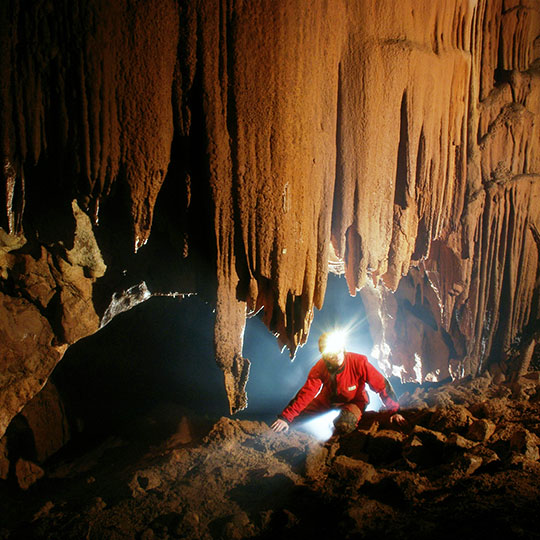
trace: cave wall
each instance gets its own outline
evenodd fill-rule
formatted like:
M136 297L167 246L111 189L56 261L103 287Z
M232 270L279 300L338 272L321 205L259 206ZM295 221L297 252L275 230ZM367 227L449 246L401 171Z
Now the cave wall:
M307 338L314 309L323 306L329 263L343 268L351 294L360 291L370 310L370 324L383 364L407 380L432 376L474 374L492 365L503 371L513 369L506 351L527 328L530 342L538 319L540 47L540 7L537 0L345 1L200 1L7 1L0 8L0 148L3 164L0 224L0 339L3 347L0 371L0 435L14 415L40 390L69 345L96 331L112 313L155 294L197 293L216 306L214 341L232 411L244 408L249 361L241 356L245 316L264 308L263 321L292 354Z

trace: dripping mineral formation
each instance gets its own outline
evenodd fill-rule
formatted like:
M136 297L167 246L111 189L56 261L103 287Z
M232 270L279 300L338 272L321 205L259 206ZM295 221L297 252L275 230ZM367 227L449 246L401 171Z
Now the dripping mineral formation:
M157 0L150 2L45 0L39 3L10 0L0 4L0 142L2 184L0 222L0 437L12 419L42 388L70 345L100 329L112 316L154 295L195 293L215 307L215 357L222 370L231 412L245 408L249 361L241 355L245 317L259 311L268 329L292 354L307 338L314 311L323 307L329 269L344 272L350 293L362 295L381 365L405 381L475 376L487 370L494 376L516 377L526 371L538 342L540 218L540 7L537 0L358 0L254 2Z

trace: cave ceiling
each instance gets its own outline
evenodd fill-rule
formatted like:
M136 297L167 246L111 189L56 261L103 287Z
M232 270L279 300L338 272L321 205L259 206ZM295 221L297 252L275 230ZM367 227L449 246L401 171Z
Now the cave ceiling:
M329 270L344 272L350 293L362 295L382 367L407 379L474 375L487 368L504 372L522 368L538 337L540 218L540 3L536 0L358 0L254 2L177 0L5 1L0 4L0 141L2 184L0 222L0 435L14 415L41 389L69 345L95 332L116 313L155 294L197 294L215 307L215 355L223 373L231 412L245 407L249 361L241 355L246 316L257 313L291 354L306 341L315 309L322 309Z

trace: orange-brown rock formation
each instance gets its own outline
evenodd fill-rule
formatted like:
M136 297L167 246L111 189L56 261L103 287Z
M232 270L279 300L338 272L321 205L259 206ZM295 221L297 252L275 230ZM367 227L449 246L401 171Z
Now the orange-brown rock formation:
M245 315L263 308L265 324L292 353L307 339L314 308L323 306L330 254L343 263L350 292L362 291L370 305L372 330L388 370L400 371L404 380L476 373L490 364L513 370L506 351L511 344L534 347L539 310L540 10L537 0L335 1L236 2L232 0L132 2L44 2L32 4L11 0L0 7L0 143L4 183L0 235L1 299L0 434L18 411L41 388L68 345L96 330L113 297L146 280L151 293L198 292L216 305L215 346L233 411L243 407L249 364L241 352Z

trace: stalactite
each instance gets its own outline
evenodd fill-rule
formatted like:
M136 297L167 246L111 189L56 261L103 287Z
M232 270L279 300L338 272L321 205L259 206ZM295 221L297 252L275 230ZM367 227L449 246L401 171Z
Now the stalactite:
M182 268L192 289L216 306L215 346L233 411L243 408L249 364L241 353L245 316L262 310L263 322L292 355L307 339L314 309L323 307L330 253L337 269L343 267L351 294L371 285L397 294L385 304L405 317L397 323L415 338L401 350L395 329L385 321L388 366L404 367L408 375L450 371L475 373L490 362L504 362L494 347L504 348L538 314L535 253L528 230L538 226L540 80L537 61L540 11L534 2L446 0L397 3L389 0L311 2L308 10L302 1L242 3L229 0L142 3L93 1L27 3L11 0L0 6L0 152L2 181L0 254L2 295L6 303L24 300L45 329L42 356L59 359L58 349L95 330L113 295L145 281L151 259L155 212L170 244L172 268ZM103 249L103 266L88 267L76 235L81 209L93 220L86 237L95 256ZM40 287L14 267L22 243L42 263ZM171 269L152 266L152 279L164 290L178 290L178 278ZM436 328L406 314L408 305L431 312ZM18 406L40 388L40 382L18 398L6 391ZM41 382L50 370L33 363L33 377ZM428 367L416 363L441 345ZM97 290L109 292L98 302Z

